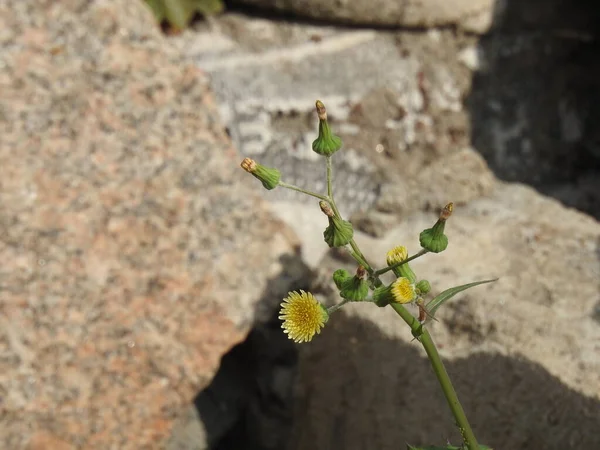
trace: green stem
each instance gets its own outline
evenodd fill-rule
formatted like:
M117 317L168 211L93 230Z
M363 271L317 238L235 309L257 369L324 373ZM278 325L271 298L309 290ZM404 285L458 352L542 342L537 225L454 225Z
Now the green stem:
M336 311L342 307L344 305L350 301L347 299L343 299L341 302L328 308L327 309L328 313L330 314Z
M326 196L306 190L296 186L280 181L279 181L278 185L282 187L300 192L310 196L312 196L325 201L330 202L330 199Z
M332 160L331 156L327 156L326 161L327 173L326 171L327 181L328 201L331 206L333 211L336 216L342 219L342 217L338 209L333 197L332 180ZM354 239L351 239L349 243L353 249L354 253L351 252L351 254L356 261L365 268L370 275L374 274L374 269L371 267L366 258L360 250Z
M404 260L387 267L376 271L374 273L375 277L383 274L395 268L407 263L424 255L429 252L428 250L424 249L423 249L416 254Z
M326 175L327 179L327 188L328 196L331 200L333 202L332 180L332 161L331 156L326 156L326 163L327 171ZM337 211L335 213L339 215Z
M346 249L357 263L365 268L370 275L373 271L373 270L368 263L361 254L357 253L353 250L346 248Z
M354 251L351 253L355 260L366 269L370 276L374 274L374 270L367 261L365 257L360 250L354 239L351 239L349 243Z
M480 450L477 441L456 393L449 376L428 330L424 328L420 322L404 307L400 304L391 304L392 307L401 318L410 326L413 336L419 340L423 346L427 354L435 374L437 378L461 433L464 442L469 450Z

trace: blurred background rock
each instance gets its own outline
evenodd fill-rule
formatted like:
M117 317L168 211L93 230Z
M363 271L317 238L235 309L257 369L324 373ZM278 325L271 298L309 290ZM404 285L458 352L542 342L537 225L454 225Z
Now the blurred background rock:
M336 302L329 276L334 269L353 266L322 243L323 215L310 199L279 189L267 192L237 167L245 155L281 169L286 181L317 189L325 187L322 165L309 148L316 131L314 100L320 97L346 147L334 159L337 202L357 227L357 240L375 263L382 266L386 249L399 243L416 252L418 232L432 224L440 207L452 199L458 207L448 230L451 243L446 253L417 260L413 268L438 291L459 283L499 276L501 281L463 295L443 311L433 331L480 441L497 448L534 449L599 448L600 402L600 281L600 158L597 134L597 66L599 10L594 2L461 0L391 1L242 0L226 2L224 14L203 18L200 0L152 2L188 5L177 13L180 25L194 19L184 30L163 10L165 36L142 1L0 2L0 167L0 309L0 380L1 448L341 449L390 448L459 439L422 353L390 311L355 305L344 308L312 344L298 347L286 340L276 318L277 304L289 289L311 289L328 302Z

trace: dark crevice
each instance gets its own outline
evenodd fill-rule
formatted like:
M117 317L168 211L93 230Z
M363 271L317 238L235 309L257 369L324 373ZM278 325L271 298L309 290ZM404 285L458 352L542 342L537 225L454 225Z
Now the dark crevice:
M527 183L543 193L600 219L600 133L596 124L600 118L600 88L597 82L600 75L600 65L597 56L600 51L600 3L587 1L569 2L562 0L553 0L549 2L507 0L496 13L495 32L482 36L478 44L486 64L485 69L474 74L471 91L465 103L470 113L473 145L486 159L490 167L498 177L506 181ZM518 31L524 28L537 28L539 33L523 34ZM547 29L555 30L548 34Z
M265 292L257 307L257 317L268 317L268 320L259 322L252 328L245 341L232 348L222 359L220 367L210 385L197 395L194 404L206 431L208 447L212 450L231 450L236 449L259 450L277 450L285 448L291 431L292 421L293 393L297 370L298 348L282 331L281 322L278 318L280 301L290 290L305 289L310 285L313 274L304 264L299 255L282 257L283 273L269 281Z
M209 448L216 450L243 449L256 450L279 449L284 447L291 429L292 409L292 389L296 373L297 351L292 342L282 332L276 313L268 323L255 327L244 342L236 346L222 358L221 366L211 384L196 397L195 405L207 431Z

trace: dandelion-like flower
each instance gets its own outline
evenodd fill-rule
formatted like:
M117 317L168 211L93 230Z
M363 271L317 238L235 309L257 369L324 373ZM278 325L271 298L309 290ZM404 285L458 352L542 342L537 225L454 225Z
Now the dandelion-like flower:
M408 258L408 253L406 247L402 246L397 246L387 252L386 257L386 261L388 265L392 265L400 262Z
M386 257L386 261L389 266L392 266L405 260L408 259L408 252L405 246L397 246L387 252ZM394 274L398 277L404 277L409 279L412 284L416 281L416 276L408 263L405 263L400 266L394 267L392 270Z
M289 338L298 343L311 341L315 334L319 334L330 316L325 307L320 304L311 293L300 290L300 292L289 292L287 297L282 301L279 319L283 320L282 328Z
M403 304L412 302L416 296L415 287L408 278L401 277L394 282L391 287L391 292L394 298L395 302Z

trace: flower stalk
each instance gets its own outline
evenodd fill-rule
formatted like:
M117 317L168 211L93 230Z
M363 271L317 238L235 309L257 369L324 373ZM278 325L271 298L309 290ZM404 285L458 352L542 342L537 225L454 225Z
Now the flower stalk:
M433 226L420 232L419 239L422 249L417 253L409 257L405 246L398 246L389 251L386 258L387 267L376 270L371 266L355 241L352 224L343 218L334 200L332 155L342 148L342 140L331 131L328 123L326 109L322 102L317 101L316 106L319 119L319 135L312 145L312 150L326 159L326 195L310 191L281 181L279 172L275 169L265 167L247 158L242 163L242 168L260 180L266 189L273 189L278 186L304 193L320 200L319 205L329 224L323 233L325 242L331 247L344 247L359 265L354 276L344 269L339 269L333 273L333 280L343 300L328 309L309 292L290 292L281 305L280 318L283 322L282 327L289 338L298 343L311 341L327 323L331 314L351 302L369 302L381 307L389 305L410 328L413 336L424 348L463 439L463 448L470 450L481 450L438 351L426 326L434 317L436 310L452 297L466 289L496 280L486 280L448 288L426 303L425 298L432 289L428 280L418 278L408 263L428 253L434 254L444 251L448 245L448 237L444 234L446 222L453 212L453 203L448 203ZM385 285L379 277L390 271L396 276L395 281ZM420 314L416 318L404 305L416 303Z
M395 311L410 327L413 335L423 346L430 361L431 365L441 387L448 404L468 450L480 450L477 441L448 374L429 332L402 304L390 304Z

